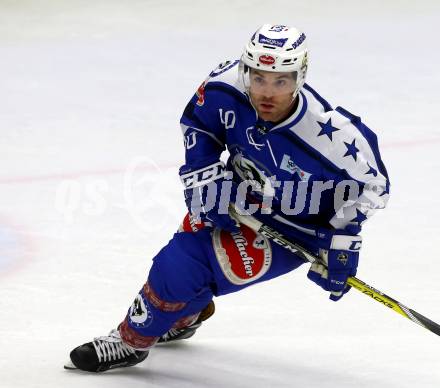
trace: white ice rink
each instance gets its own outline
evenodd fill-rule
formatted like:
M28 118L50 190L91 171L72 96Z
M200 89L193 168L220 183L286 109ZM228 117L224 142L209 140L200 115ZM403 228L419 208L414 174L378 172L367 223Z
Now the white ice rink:
M256 1L166 1L0 0L0 388L184 387L413 388L440 386L440 338L353 290L338 303L329 302L325 293L306 278L307 266L280 278L216 300L217 314L188 342L152 350L147 361L133 368L94 375L62 369L71 348L106 333L120 322L145 279L153 257L172 235L185 211L177 170L184 157L178 120L189 98L214 66L225 59L237 58L250 34L263 22L292 24L303 28L309 39L311 61L307 81L335 106L340 105L358 115L379 135L382 155L391 178L392 192L388 208L374 217L364 228L364 245L358 277L440 323L440 256L437 244L440 232L440 97L440 1Z

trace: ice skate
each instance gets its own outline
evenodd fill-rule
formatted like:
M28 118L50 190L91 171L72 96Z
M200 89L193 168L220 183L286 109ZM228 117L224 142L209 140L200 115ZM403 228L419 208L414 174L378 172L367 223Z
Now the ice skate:
M181 328L171 328L168 332L161 336L158 342L160 344L172 342L178 340L187 339L193 336L197 330L202 324L202 322L207 320L214 314L215 310L215 306L212 300L201 312L197 320L192 324L188 326Z
M77 369L92 372L102 372L110 369L133 366L145 360L150 351L138 351L127 345L122 341L118 330L114 329L106 336L95 338L94 341L86 343L72 350L70 354L70 361L63 367L66 369Z

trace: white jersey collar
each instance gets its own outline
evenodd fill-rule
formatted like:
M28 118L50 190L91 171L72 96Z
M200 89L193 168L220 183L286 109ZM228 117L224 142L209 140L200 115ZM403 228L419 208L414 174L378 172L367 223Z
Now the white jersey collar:
M298 92L298 104L297 108L292 115L291 115L285 119L285 120L278 124L274 126L271 130L272 131L290 124L295 125L302 117L304 115L305 111L304 107L306 106L306 102L305 97L301 91L299 94Z

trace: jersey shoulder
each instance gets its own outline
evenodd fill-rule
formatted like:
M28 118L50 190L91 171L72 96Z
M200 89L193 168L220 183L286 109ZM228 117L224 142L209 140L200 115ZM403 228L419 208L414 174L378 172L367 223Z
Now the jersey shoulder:
M239 60L228 61L219 64L216 68L209 73L209 75L200 86L196 94L198 95L197 105L202 106L206 104L206 108L213 106L232 107L238 104L248 104L249 100L245 90L243 82L239 75Z
M330 163L339 170L344 170L353 178L362 182L368 181L372 177L388 177L380 156L376 134L362 122L361 118L339 106L334 108L309 85L305 85L302 91L307 108L303 118L299 123L290 129L293 133Z
M229 109L234 109L238 106L248 106L250 103L243 84L239 76L239 72L238 68L239 60L223 62L210 72L208 77L201 83L196 92L188 103L184 111L180 122L186 126L193 126L202 125L201 122L205 123L204 127L218 127L218 115L219 108L225 111Z
M211 71L208 77L205 81L205 85L209 85L222 84L225 86L235 90L240 93L245 94L245 89L242 81L239 76L239 60L227 60L227 61L220 63L215 69Z
M244 86L240 79L238 68L239 60L224 61L216 67L210 72L208 77L203 81L187 104L181 117L180 122L183 134L196 131L212 137L217 143L225 143L225 127L226 115L230 110L234 111L239 107L250 106L249 100L245 92Z

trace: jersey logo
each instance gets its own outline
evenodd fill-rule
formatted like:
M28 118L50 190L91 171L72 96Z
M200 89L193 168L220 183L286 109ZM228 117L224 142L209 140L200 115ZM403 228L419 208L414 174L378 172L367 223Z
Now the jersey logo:
M311 175L311 173L309 173L299 168L290 157L289 155L284 154L280 167L283 170L288 172L292 174L297 174L301 180L302 181L308 181Z
M273 196L275 192L270 180L264 173L257 168L254 162L246 158L240 153L233 156L232 163L234 170L239 176L243 181L247 181L252 187L252 191L263 193L268 196Z

